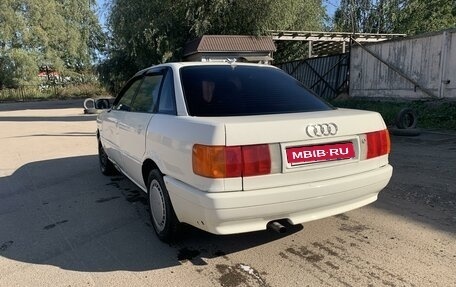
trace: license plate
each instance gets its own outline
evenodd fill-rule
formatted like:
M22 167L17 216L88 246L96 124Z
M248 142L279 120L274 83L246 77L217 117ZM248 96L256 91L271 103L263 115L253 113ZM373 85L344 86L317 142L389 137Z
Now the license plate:
M340 143L324 145L308 146L294 147L286 149L287 160L291 165L295 165L311 163L325 161L331 161L349 159L355 157L355 153L353 143Z

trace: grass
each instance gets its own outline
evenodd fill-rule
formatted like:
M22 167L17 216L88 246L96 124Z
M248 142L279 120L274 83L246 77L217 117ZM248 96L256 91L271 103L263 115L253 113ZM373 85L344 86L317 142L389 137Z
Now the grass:
M444 100L422 101L424 100L409 101L370 99L364 98L356 99L350 98L352 99L336 100L331 102L334 106L344 108L350 108L367 110L379 112L382 116L388 126L394 125L396 116L400 110L407 107L412 109L418 114L418 127L429 129L452 130L456 130L456 101Z
M0 102L17 101L43 100L50 99L62 99L89 98L110 95L101 85L94 83L85 83L83 84L59 85L43 87L44 86L25 86L15 89L0 89Z

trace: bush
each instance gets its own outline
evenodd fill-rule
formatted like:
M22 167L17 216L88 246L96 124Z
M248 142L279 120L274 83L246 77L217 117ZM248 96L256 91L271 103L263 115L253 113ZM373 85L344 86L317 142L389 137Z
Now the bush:
M89 84L71 85L57 88L58 98L66 99L71 98L91 98L108 95L108 93L101 85L88 83Z
M32 86L23 86L13 89L0 89L0 101L24 101L33 100L56 99L90 98L102 96L109 96L109 94L99 83L80 83L82 84L56 85L52 84L48 85Z
M0 89L0 101L24 101L33 99L46 98L51 96L51 94L50 93L46 93L40 90L41 89L37 86L21 86L17 88Z

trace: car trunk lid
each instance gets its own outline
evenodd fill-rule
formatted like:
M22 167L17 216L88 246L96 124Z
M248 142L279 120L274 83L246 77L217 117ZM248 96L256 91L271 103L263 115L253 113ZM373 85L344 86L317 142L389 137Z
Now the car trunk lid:
M243 177L243 190L263 189L289 185L308 183L315 183L319 181L351 175L374 169L387 163L387 155L373 160L366 160L367 147L366 134L372 132L385 130L386 126L378 113L354 110L340 109L331 111L294 114L241 117L225 120L226 140L226 146L243 146L268 144L270 148L272 172L266 175Z

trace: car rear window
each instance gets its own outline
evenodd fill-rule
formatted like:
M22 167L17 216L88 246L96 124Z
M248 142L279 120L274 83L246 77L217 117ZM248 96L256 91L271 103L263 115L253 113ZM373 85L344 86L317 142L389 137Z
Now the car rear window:
M330 110L334 108L316 96L298 81L281 70L270 67L234 65L208 65L206 66L190 66L181 68L180 73L185 98L189 114L193 116L232 116L308 112Z

